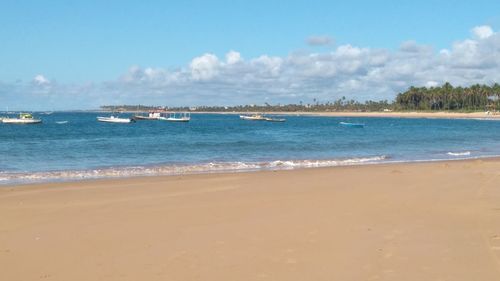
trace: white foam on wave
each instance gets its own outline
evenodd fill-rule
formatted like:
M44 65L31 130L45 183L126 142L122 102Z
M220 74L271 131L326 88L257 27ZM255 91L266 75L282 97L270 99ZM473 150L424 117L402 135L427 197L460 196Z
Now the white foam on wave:
M65 181L104 178L112 178L142 176L169 175L192 174L206 173L229 172L268 170L288 170L300 168L309 168L338 166L357 165L380 162L388 158L385 155L372 157L324 160L278 160L267 162L216 162L188 165L141 166L130 167L110 168L74 171L56 171L44 172L22 173L13 173L7 172L1 173L0 183L4 184L13 183L23 183L53 181Z
M388 158L384 155L381 156L360 158L339 159L333 160L305 160L283 161L278 160L268 163L269 168L291 168L289 169L298 168L310 168L321 167L340 166L361 164L369 162L373 162L382 161Z
M454 156L467 156L471 155L471 152L469 151L465 151L461 152L448 152L447 155Z

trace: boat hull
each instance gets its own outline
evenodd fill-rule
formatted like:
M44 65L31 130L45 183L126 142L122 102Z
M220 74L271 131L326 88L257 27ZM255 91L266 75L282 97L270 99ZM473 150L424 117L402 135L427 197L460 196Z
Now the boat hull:
M338 123L342 126L348 127L359 128L363 128L365 125L361 123L353 123L343 122Z
M169 118L165 117L161 117L157 119L162 121L177 122L189 122L190 120L190 118L177 118L167 117Z
M266 118L266 120L264 121L271 122L285 122L286 120L287 119L273 118Z
M189 119L185 119L171 118L167 118L166 121L173 122L188 122L191 120Z
M42 120L38 119L25 119L9 118L5 118L1 120L2 123L9 124L37 124L42 123Z
M134 118L132 119L139 120L159 120L159 118L158 117L154 117L142 116L137 115L132 117Z
M97 119L99 122L114 123L131 123L135 121L129 118L125 118L107 117L97 117Z
M252 121L267 121L265 117L260 117L248 116L240 115L240 119Z

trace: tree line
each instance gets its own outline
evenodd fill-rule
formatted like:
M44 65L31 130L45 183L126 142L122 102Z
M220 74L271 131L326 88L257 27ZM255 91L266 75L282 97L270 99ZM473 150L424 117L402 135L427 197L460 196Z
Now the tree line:
M453 87L450 83L446 83L441 86L433 87L410 87L407 91L397 94L394 101L390 102L386 100L376 101L370 100L361 102L343 97L333 101L320 102L315 99L310 103L299 102L298 104L272 104L266 103L262 105L211 106L181 107L174 107L135 105L115 105L101 106L101 110L112 111L143 111L160 110L181 111L204 112L327 112L350 111L368 112L369 111L430 111L495 111L500 108L500 85L496 83L491 86L477 84L467 87Z
M492 86L476 84L469 87L453 87L450 83L446 83L438 87L410 87L406 92L398 94L394 102L395 109L404 110L427 110L450 111L471 111L496 110L500 105L500 85L496 83Z

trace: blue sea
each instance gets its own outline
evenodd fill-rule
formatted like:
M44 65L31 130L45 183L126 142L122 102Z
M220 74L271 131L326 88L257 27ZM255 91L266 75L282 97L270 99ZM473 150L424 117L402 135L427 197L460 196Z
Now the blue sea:
M288 115L284 123L252 121L241 120L238 115L226 114L192 114L190 123L174 123L162 121L140 121L130 124L97 123L96 116L107 116L103 113L83 112L55 112L51 114L34 113L44 121L39 125L22 125L0 124L0 184L11 184L116 177L247 171L353 165L395 162L427 161L500 156L500 121L488 120L376 118L351 118L303 116ZM338 122L365 123L364 128L344 127ZM125 118L131 115L121 114Z

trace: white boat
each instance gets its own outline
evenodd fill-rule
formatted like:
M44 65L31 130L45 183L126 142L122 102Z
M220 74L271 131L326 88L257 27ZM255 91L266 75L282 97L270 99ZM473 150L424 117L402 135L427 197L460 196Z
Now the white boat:
M42 122L42 120L40 119L36 119L31 115L33 114L25 113L21 113L18 118L14 118L6 117L1 119L2 124L3 123L10 124L37 124Z
M272 122L284 122L287 120L283 118L271 118L267 117L266 116L265 121Z
M252 115L239 115L240 119L254 121L266 121L266 117L260 114L254 114Z
M167 116L160 116L158 119L160 120L174 122L189 122L190 120L190 113L171 113Z
M129 123L134 122L134 120L129 118L122 118L116 117L112 115L113 116L107 117L97 117L97 120L100 122L117 123Z
M134 114L133 119L138 120L159 120L159 119L161 116L161 112L154 111L150 111L152 112L149 112L148 116L140 115L135 115Z

